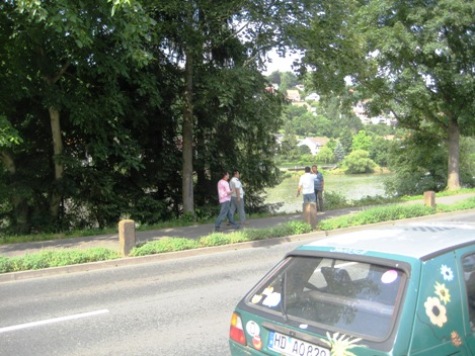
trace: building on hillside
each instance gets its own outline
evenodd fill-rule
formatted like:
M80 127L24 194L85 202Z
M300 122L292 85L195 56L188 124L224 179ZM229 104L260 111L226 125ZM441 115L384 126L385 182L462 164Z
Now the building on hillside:
M278 134L274 134L275 140L276 143L280 146L281 146L283 141L284 135L279 133Z
M301 100L300 94L299 90L288 90L287 89L286 94L287 99L293 102L300 102Z
M320 96L316 93L312 93L308 94L305 98L305 101L318 101L320 100Z
M329 138L325 137L306 137L303 139L299 140L297 146L301 146L305 145L305 146L309 147L310 150L312 155L317 155L320 150L323 146L324 146L329 142Z
M396 120L392 117L391 117L380 115L372 117L368 116L367 113L365 106L366 101L360 101L353 107L353 111L355 114L361 121L364 125L372 124L376 125L377 124L384 124L389 126L392 125L396 125Z

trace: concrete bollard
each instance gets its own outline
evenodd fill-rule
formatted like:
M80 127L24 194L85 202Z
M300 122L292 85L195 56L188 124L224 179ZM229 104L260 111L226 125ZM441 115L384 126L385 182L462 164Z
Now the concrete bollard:
M426 206L435 207L436 203L435 202L435 192L433 191L425 191L424 194L424 205Z
M135 221L126 219L128 220L121 220L119 223L119 241L120 253L124 256L128 256L133 247L135 247L136 243L135 226Z
M317 210L316 203L304 203L303 208L303 219L306 223L310 224L313 230L315 230L317 225Z

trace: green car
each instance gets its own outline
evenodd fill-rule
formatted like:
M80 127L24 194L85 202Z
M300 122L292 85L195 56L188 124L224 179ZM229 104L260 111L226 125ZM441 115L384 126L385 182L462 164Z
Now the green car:
M391 228L367 230L327 237L300 247L290 253L268 273L238 304L232 316L229 342L232 355L348 356L357 355L475 355L475 227L459 225L429 225L425 226L403 226Z

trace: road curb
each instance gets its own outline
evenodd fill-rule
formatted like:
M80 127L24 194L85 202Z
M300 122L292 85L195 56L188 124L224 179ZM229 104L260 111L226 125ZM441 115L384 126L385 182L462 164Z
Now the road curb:
M86 272L118 267L150 263L197 256L216 253L240 250L256 247L262 247L276 245L291 242L303 241L314 238L318 235L326 236L325 232L315 232L313 233L277 238L273 238L264 240L247 242L211 247L200 248L188 250L135 257L126 257L112 260L92 262L81 264L47 268L43 269L14 272L0 274L0 283L22 280L33 278L66 274L78 272Z
M212 247L208 247L188 250L135 257L126 257L113 260L101 261L58 267L54 267L43 269L14 272L0 274L0 283L17 281L48 276L62 275L79 272L89 272L111 268L158 262L204 255L216 253L233 251L257 247L262 247L282 244L292 242L315 240L325 237L380 227L392 226L403 223L410 223L436 216L448 216L460 214L462 212L468 212L475 211L475 208L466 210L446 213L442 213L407 219L390 221L326 231L316 231L304 234L247 242Z

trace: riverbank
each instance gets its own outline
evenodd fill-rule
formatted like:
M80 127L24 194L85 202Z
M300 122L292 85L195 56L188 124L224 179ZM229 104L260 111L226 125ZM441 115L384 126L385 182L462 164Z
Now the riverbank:
M359 175L329 174L325 174L325 194L333 193L339 196L343 199L349 202L356 201L368 197L386 197L384 183L385 179L391 175L387 173L380 174L363 174ZM296 193L300 174L294 174L286 178L277 186L267 190L266 195L265 204L272 207L272 212L290 214L298 212L302 210L302 202L301 197L296 197Z

